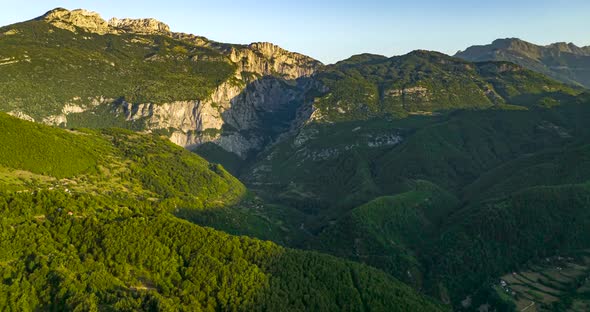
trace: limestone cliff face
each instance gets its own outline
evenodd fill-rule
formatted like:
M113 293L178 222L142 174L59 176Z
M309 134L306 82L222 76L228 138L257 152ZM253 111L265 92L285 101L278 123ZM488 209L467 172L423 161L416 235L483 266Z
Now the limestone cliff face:
M106 21L100 17L98 13L80 9L70 11L62 8L58 8L48 12L40 18L48 22L56 27L68 30L74 32L76 31L76 27L84 30L90 32L101 34L109 33L111 29Z
M127 19L129 18L121 19L113 18L109 20L108 25L113 28L117 29L121 31L142 34L166 34L170 33L170 29L168 25L161 22L157 20L151 18L143 19Z
M263 78L253 82L245 88L243 92L238 96L232 99L231 104L231 109L223 113L224 120L233 127L237 129L250 130L250 129L263 128L273 122L278 122L278 120L272 120L272 116L283 112L288 115L289 108L297 104L301 97L301 93L296 83L290 84L282 80L271 78ZM263 118L267 116L270 118Z
M184 132L191 131L201 131L205 129L219 129L223 123L218 112L210 106L198 101L179 101L163 104L155 104L151 103L143 104L135 104L124 102L119 107L128 121L145 120L147 124L148 129L164 129L173 128Z
M118 105L118 111L124 114L127 120L131 121L142 120L146 120L147 124L148 130L174 128L179 133L197 132L209 129L215 129L219 130L225 122L222 117L222 113L231 108L231 100L236 97L241 91L240 87L228 83L224 83L219 86L214 94L207 100L178 101L167 103L142 103L138 104L134 103L129 103L124 101ZM190 140L180 138L177 133L175 141L184 146L191 145ZM190 142L185 144L180 142Z
M7 113L7 114L20 119L28 121L35 122L35 119L32 117L28 115L23 112L19 111L11 111Z
M251 152L261 149L282 131L287 131L296 118L299 106L303 101L305 78L310 76L321 66L320 62L306 56L290 52L272 44L258 43L243 47L225 45L207 41L201 37L175 34L176 38L181 38L229 53L230 60L238 65L234 76L239 82L223 82L208 99L160 104L124 104L123 110L128 120L147 119L148 130L175 128L170 139L176 144L189 148L208 142L213 142L221 147L242 157L246 157ZM243 73L251 73L260 78L244 78ZM225 124L231 131L221 131ZM213 132L204 130L218 130Z
M203 101L184 101L162 104L134 104L123 102L119 108L128 121L145 120L149 130L175 128L170 138L173 143L189 148L208 142L213 142L226 150L234 153L241 157L246 157L251 151L260 150L275 137L290 127L291 123L296 117L296 112L302 100L302 88L301 83L290 83L276 78L266 77L255 81L245 87L240 87L226 83L220 86L210 99ZM224 125L231 130L221 132Z
M113 18L108 22L103 19L98 13L81 9L74 10L70 11L62 8L58 8L50 11L38 19L44 20L56 27L75 32L78 28L88 32L104 35L105 34L133 33L140 34L169 34L170 30L169 26L161 22L151 18L143 19L121 19Z
M238 96L243 89L239 86L232 84L226 82L217 87L216 91L207 100L176 101L168 103L130 103L124 101L116 105L116 110L124 115L128 121L144 120L147 124L147 130L164 129L172 128L176 130L173 138L173 142L183 146L198 144L203 140L208 141L205 139L196 139L194 133L210 129L220 130L226 121L223 118L222 113L230 109L232 105L232 100Z
M311 58L301 54L287 51L273 44L264 42L265 43L253 43L245 47L232 47L228 55L232 61L240 66L240 71L257 73L261 75L273 75L278 74L287 79L294 79L311 76L321 65L321 63Z

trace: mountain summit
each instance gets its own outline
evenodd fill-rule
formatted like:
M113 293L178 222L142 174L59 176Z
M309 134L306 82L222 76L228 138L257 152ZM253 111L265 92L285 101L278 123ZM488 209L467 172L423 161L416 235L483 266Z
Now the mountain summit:
M472 62L491 61L506 61L515 63L548 76L566 83L590 87L590 47L579 47L571 43L556 43L545 46L537 45L527 42L517 38L508 38L506 39L498 39L488 45L473 46L468 48L464 51L459 51L455 56Z
M98 13L82 9L78 9L70 11L63 8L56 8L43 15L38 19L46 21L56 27L72 31L75 31L77 27L88 32L100 34L115 34L127 32L141 34L166 34L170 33L170 29L168 25L152 18L140 19L122 19L112 18L107 23Z

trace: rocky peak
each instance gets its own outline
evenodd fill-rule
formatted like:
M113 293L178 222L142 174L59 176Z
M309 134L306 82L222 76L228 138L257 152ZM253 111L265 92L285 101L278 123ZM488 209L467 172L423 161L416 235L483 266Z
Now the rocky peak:
M505 39L501 39L495 40L492 44L493 48L512 50L526 55L530 57L537 58L541 57L542 51L539 46L522 40L517 38L509 38Z
M507 53L537 60L558 55L561 53L567 53L584 56L590 56L590 47L579 47L572 43L560 42L544 46L533 44L517 38L506 38L504 39L498 39L494 41L490 45L476 46L470 47L464 51L459 51L456 56L472 61L478 61L494 59L497 55L501 55Z
M311 76L318 68L322 66L321 62L307 56L297 53L288 51L276 45L266 42L260 42L258 43L253 43L247 46L232 46L229 52L230 59L241 67L239 71L256 73L264 76L269 75L279 75L287 79L294 79Z
M279 56L287 54L291 54L295 55L297 53L293 53L286 50L276 45L269 42L258 42L254 43L250 43L249 48L255 51L262 53L264 56L269 57Z
M521 46L526 45L528 45L528 43L518 38L504 38L500 39L497 39L492 42L492 46L495 48L502 48L502 49Z
M542 47L522 40L517 38L505 38L494 40L491 44L485 45L481 45L471 46L464 51L460 51L454 56L470 61L506 60L503 56L506 54L517 55L521 57L531 58L536 60L542 57L543 51Z
M172 33L168 25L153 18L137 19L122 18L124 19L112 18L107 22L97 13L81 9L71 11L61 8L57 8L38 18L45 21L56 27L75 32L79 29L92 33L103 34L113 34L130 33L146 35L153 35L157 34L166 35L181 40L188 41L199 46L206 46L218 50L229 57L232 61L238 65L237 77L241 76L241 72L248 72L263 76L273 75L292 80L302 77L309 77L322 65L319 61L304 55L288 51L276 45L266 42L259 42L248 45L231 45L212 42L203 37L188 34Z
M78 9L70 11L63 8L58 8L48 12L38 19L44 20L56 27L75 32L77 28L82 29L88 32L100 34L105 34L109 33L113 34L122 33L153 34L170 34L170 29L168 25L152 18L140 19L132 19L126 18L122 19L112 18L107 23L98 13L82 9Z
M81 9L74 10L70 11L62 8L57 8L46 13L40 18L57 27L75 32L77 27L89 32L104 34L109 32L109 25L98 13Z
M123 32L128 32L142 34L166 34L170 33L170 29L168 25L164 23L152 18L138 19L127 19L129 18L121 19L113 18L109 20L108 25L113 28L119 30Z
M579 47L572 43L560 42L549 45L545 47L551 51L554 52L563 53L563 52L572 54L590 56L590 48L588 47Z

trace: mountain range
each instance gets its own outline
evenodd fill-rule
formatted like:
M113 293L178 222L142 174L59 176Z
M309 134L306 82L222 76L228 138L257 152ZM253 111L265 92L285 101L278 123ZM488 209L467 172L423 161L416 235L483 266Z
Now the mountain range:
M509 38L507 39L499 39L488 45L470 47L464 51L459 51L455 56L472 62L491 61L506 61L515 63L548 76L552 78L569 84L582 86L587 88L590 87L590 46L584 47L579 47L571 43L560 42L544 46L537 45L515 38Z
M57 8L37 18L0 28L0 141L0 208L3 214L0 229L0 305L13 310L117 310L444 311L512 311L534 306L540 311L582 311L589 306L590 249L590 158L588 121L590 117L590 50L569 44L538 46L516 39L500 39L488 46L473 46L453 56L419 49L403 56L356 55L330 66L266 42L243 45L219 43L197 35L172 32L166 24L153 19L103 19L95 12Z

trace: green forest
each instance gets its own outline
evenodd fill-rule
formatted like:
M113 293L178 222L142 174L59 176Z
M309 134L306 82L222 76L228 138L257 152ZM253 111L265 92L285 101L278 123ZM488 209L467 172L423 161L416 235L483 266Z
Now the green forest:
M3 135L2 176L0 242L0 304L6 311L63 310L80 311L177 311L261 310L400 311L417 308L424 311L447 310L442 305L424 297L391 276L364 265L313 252L299 251L282 247L274 243L241 236L233 236L174 217L174 212L180 208L201 211L220 209L236 202L246 195L244 186L218 165L211 165L198 156L155 136L137 134L126 130L64 130L38 125L0 114L3 133L19 133L16 137ZM25 153L28 157L20 161L19 153Z

